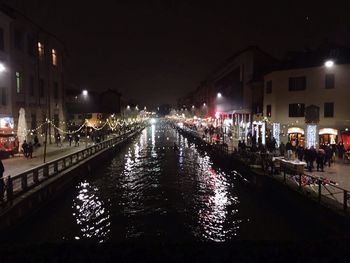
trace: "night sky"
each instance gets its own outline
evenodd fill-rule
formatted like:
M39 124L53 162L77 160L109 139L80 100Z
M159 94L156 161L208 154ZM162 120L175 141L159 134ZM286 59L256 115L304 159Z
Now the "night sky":
M91 89L117 88L125 97L139 100L141 105L154 106L163 103L175 103L177 98L196 88L201 81L226 58L248 45L257 45L274 56L281 57L288 50L297 50L307 46L314 46L327 40L344 44L350 40L350 18L347 7L336 4L317 6L303 2L299 5L297 1L280 1L278 5L267 5L265 0L256 5L252 0L237 4L239 1L211 1L210 5L199 1L191 4L182 0L117 1L43 0L8 0L4 2L25 14L46 29L56 35L65 43L70 55L73 80L82 88Z

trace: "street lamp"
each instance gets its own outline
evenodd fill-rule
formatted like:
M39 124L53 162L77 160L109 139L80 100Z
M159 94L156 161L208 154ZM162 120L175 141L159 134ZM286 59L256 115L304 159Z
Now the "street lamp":
M0 72L4 72L6 68L3 63L0 63Z
M332 60L328 60L323 64L328 68L330 68L334 66L334 61Z
M222 95L219 91L217 94L217 98L221 98L222 96Z
M87 90L83 90L82 92L83 96L87 96L88 95L88 91Z
M203 103L203 107L206 107L206 103Z

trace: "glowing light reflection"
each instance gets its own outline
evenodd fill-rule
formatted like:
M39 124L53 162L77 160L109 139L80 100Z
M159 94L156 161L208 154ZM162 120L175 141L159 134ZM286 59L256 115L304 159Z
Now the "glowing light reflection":
M97 187L93 187L85 181L80 183L78 187L79 192L77 196L73 202L73 208L75 211L73 214L76 220L76 223L79 225L81 233L81 237L77 236L74 238L77 240L81 239L82 237L87 238L92 238L96 239L100 242L106 241L108 237L108 233L110 232L110 224L106 224L105 221L109 221L110 217L107 210L104 207L104 203L100 201L97 195L98 191L99 191Z

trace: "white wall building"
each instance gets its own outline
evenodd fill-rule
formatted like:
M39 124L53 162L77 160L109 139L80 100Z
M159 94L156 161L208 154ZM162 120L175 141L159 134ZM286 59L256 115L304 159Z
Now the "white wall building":
M278 70L265 75L264 106L264 112L267 134L271 133L276 138L277 142L282 141L285 143L289 140L296 144L301 144L309 147L312 145L316 146L323 143L328 144L334 144L343 140L346 148L350 146L347 137L346 132L350 126L350 64L335 64L331 67L327 67L323 65L315 67L291 69L287 70ZM313 123L306 123L305 115L313 114Z

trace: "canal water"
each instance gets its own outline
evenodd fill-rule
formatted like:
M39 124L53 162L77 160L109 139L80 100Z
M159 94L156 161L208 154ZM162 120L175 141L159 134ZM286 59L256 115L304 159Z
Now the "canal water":
M238 172L220 169L206 152L200 150L194 145L164 122L159 122L144 129L141 134L94 170L82 178L73 186L15 231L8 240L18 243L37 242L90 241L94 242L154 240L174 242L198 241L211 241L220 242L232 240L295 240L327 238L329 234L325 228L320 231L320 226L312 224L312 218L301 218L293 216L293 210L288 213L244 184ZM178 150L174 150L173 144L176 143Z

